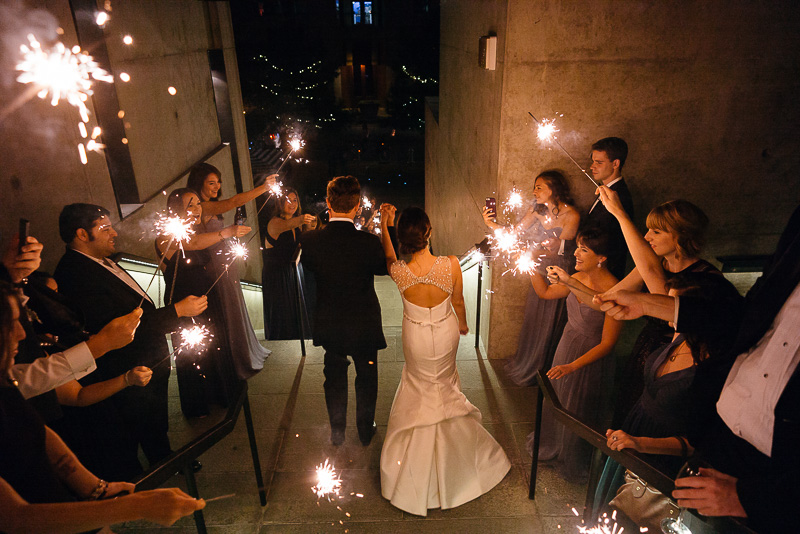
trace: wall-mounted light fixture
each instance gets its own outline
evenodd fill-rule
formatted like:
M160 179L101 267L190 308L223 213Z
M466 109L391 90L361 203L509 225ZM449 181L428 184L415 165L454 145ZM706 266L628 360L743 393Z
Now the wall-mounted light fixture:
M479 43L479 66L484 69L489 70L495 70L496 66L497 36L481 36Z

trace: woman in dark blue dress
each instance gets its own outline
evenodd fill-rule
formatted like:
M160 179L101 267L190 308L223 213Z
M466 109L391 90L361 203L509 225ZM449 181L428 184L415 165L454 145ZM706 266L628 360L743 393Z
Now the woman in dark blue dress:
M267 339L273 340L284 339L300 339L301 335L300 329L295 265L292 261L303 225L313 224L315 217L309 214L303 215L297 193L293 188L284 188L284 195L275 201L272 215L267 226L264 247L264 263L262 281L265 328ZM308 338L311 334L310 323L307 314L313 307L306 301L306 309L302 311L304 333ZM302 265L298 265L305 298L310 297Z
M197 349L183 348L178 351L175 358L181 408L186 417L199 417L208 415L210 402L226 407L232 396L235 377L226 331L223 320L223 309L215 293L210 293L208 310L199 318L181 318L181 328L191 328L196 325L206 326L213 335L205 345ZM161 235L156 239L156 249L159 256L164 256L163 267L165 282L165 305L179 301L187 296L206 294L214 281L213 273L209 267L211 260L209 248L225 238L243 236L249 232L249 227L232 225L217 232L195 233L189 242L181 244L182 250L175 244L169 245L170 237ZM167 204L170 214L198 224L201 213L200 199L192 189L182 188L170 193ZM174 333L172 341L175 348L181 344L181 333Z

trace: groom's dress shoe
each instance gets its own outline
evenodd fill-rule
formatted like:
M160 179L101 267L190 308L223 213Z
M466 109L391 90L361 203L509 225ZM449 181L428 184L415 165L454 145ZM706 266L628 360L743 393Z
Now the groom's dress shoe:
M343 444L345 440L345 429L331 429L331 436L330 440L332 445L339 446Z
M377 424L373 421L371 426L364 430L360 427L358 428L359 438L363 446L368 446L371 442L371 441L377 430Z

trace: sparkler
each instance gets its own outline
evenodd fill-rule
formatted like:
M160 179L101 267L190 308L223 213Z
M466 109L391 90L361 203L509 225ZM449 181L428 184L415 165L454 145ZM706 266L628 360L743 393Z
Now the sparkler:
M241 243L238 239L234 239L227 254L231 261L238 259L246 260L248 258L249 252L245 244Z
M543 141L551 141L556 144L580 171L597 187L600 185L593 179L591 175L587 173L558 140L555 135L558 131L553 124L555 119L547 120L547 119L540 121L530 112L527 112L539 126L537 134L538 138Z
M333 465L326 459L324 463L317 466L316 470L317 484L312 486L312 490L316 495L318 499L324 497L330 500L334 495L338 497L341 487L341 479L337 474Z
M227 274L229 268L236 259L246 260L249 254L249 251L246 247L246 243L242 244L238 239L234 239L226 255L230 258L230 261L226 264L224 269L208 289L204 295L208 295L213 288L225 274Z
M180 329L181 343L171 353L150 368L153 369L170 359L170 357L185 350L196 350L204 346L213 335L205 325L194 324L190 327Z
M85 103L93 93L92 86L95 81L113 82L113 77L106 71L89 55L81 51L78 45L69 50L62 42L57 42L52 49L46 51L32 33L27 35L29 44L21 44L22 59L16 66L16 70L21 71L16 81L30 85L40 99L45 99L49 94L51 106L57 106L62 99L78 109L82 123L89 123L89 111ZM86 149L98 151L104 147L100 143L90 142L84 147L79 144L79 152L82 163L86 164ZM28 92L12 105L9 111L14 109L29 98Z
M161 215L156 222L156 228L160 234L169 237L170 239L148 284L145 290L145 295L147 293L166 258L173 244L177 242L182 250L182 243L189 240L194 233L193 224L190 220L174 216ZM140 307L146 298L143 296L139 304Z
M286 163L290 158L293 153L301 148L305 143L299 138L295 138L288 142L291 149L285 158L282 164L281 164L275 174L279 174L281 170Z

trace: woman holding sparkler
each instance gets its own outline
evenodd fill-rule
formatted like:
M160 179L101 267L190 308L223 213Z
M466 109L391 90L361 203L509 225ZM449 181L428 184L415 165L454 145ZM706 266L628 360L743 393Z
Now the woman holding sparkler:
M535 203L517 226L520 232L526 232L526 240L532 243L533 255L543 255L546 263L568 268L575 248L574 241L580 221L580 215L573 202L567 181L559 171L548 170L542 173L535 179L533 193ZM506 364L507 376L517 384L522 386L534 384L536 372L549 366L566 320L566 308L564 300L541 300L532 289L528 294L516 355ZM496 214L485 208L483 214L486 225L493 230L503 228L493 220Z
M607 446L613 450L629 448L647 454L646 461L665 473L677 473L686 456L692 452L691 445L700 443L716 416L715 406L731 362L720 355L720 343L713 335L681 334L673 331L672 341L656 349L645 360L644 390L618 430L606 430ZM721 275L708 272L685 272L671 277L666 283L670 296L696 297L711 302L727 302L731 308L738 308L742 299L735 287ZM609 458L597 486L595 503L597 515L616 494L624 479L625 468Z
M196 350L183 348L176 354L176 364L181 410L188 417L201 417L209 414L209 402L227 407L234 377L224 324L223 309L216 294L212 294L204 318L197 319L202 323L208 323L215 336L208 344ZM159 235L155 243L158 256L163 258L163 267L165 283L165 306L178 301L189 295L201 295L207 293L213 282L209 267L211 259L209 249L224 239L242 237L252 230L246 226L233 225L216 232L194 233L187 242L182 244L183 250L169 246L171 236ZM202 212L199 196L191 189L181 188L172 192L166 201L169 215L179 217L192 226L199 225ZM195 323L195 319L183 318L179 321L183 328L190 328ZM173 345L178 346L178 334L173 334Z
M299 316L296 274L292 258L298 245L299 234L303 231L303 225L312 225L316 219L313 215L303 214L296 189L284 188L282 197L275 200L273 213L269 220L265 238L264 263L262 279L265 331L266 337L271 340L286 339L300 339L301 331L298 322ZM314 307L307 301L303 316L305 334L310 337L311 331L308 313ZM298 265L302 286L305 291L305 280L302 265Z
M225 226L222 218L222 214L244 204L262 194L268 193L270 186L274 185L276 175L269 176L263 185L225 200L218 200L221 186L221 172L215 167L204 162L192 168L187 181L187 187L195 191L201 201L202 213L201 230L206 233L217 233L222 240L209 248L210 255L209 270L218 283L211 290L216 293L222 307L224 328L228 335L228 343L237 376L243 381L261 370L270 351L261 346L253 330L239 283L238 269L235 263L236 257L230 257L230 245L222 232Z
M709 223L707 216L699 207L685 200L671 200L652 209L646 220L647 232L643 238L626 212L616 192L602 185L599 189L600 198L606 208L619 222L628 248L634 260L635 267L614 289L643 290L656 294L667 294L666 281L679 274L694 272L711 272L722 275L712 264L699 258L705 239L705 232ZM645 326L638 336L622 374L621 387L615 409L615 423L620 424L643 391L644 363L649 354L670 341L674 330L665 322L659 319L647 317Z
M587 297L573 285L548 285L542 275L533 272L530 279L539 299L566 299L568 319L554 356L553 366L547 373L562 404L582 421L592 426L599 424L603 416L604 399L613 381L614 358L607 358L619 338L622 324L581 301ZM545 405L542 422L539 460L557 460L566 479L573 480L584 479L588 472L591 446L556 422L551 411ZM598 229L586 228L579 232L576 240L575 263L576 274L572 278L595 292L607 291L618 281L606 266L610 249L608 236ZM528 440L529 449L532 444L533 433ZM548 267L550 273L556 271Z
M205 502L193 498L176 488L150 490L129 495L134 489L134 484L123 482L107 482L96 477L83 466L55 432L48 428L24 399L8 377L19 342L26 337L19 320L21 308L16 290L8 284L0 282L0 530L11 533L24 532L78 532L133 520L144 519L167 525L205 506ZM89 502L76 502L77 498Z
M381 494L399 509L425 517L429 508L452 508L474 499L487 492L502 480L510 468L510 463L502 448L482 426L480 411L462 394L455 360L460 336L468 333L459 262L455 256L433 256L429 250L431 227L427 214L419 208L407 208L401 216L396 228L401 252L412 254L410 262L398 261L387 230L394 220L395 207L385 204L381 208L381 238L389 271L401 294L404 310L402 337L405 364L391 410L381 456Z

